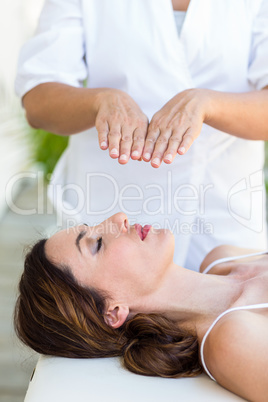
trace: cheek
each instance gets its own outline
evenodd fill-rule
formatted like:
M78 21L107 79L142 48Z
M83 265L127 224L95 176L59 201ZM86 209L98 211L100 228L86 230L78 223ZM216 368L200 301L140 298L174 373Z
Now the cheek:
M131 251L126 244L116 244L116 241L114 244L110 244L104 251L104 254L99 264L98 268L96 272L96 277L97 275L99 281L103 283L112 283L119 280L121 278L126 276L126 274L129 270L129 261L134 261L134 255L129 252Z
M126 242L121 242L121 244L117 244L112 247L107 254L107 258L106 261L109 261L109 271L113 273L115 276L119 276L123 277L132 273L135 272L135 268L137 268L137 262L140 258L140 251L138 247L134 247Z
M135 244L127 242L122 242L119 244L114 244L106 254L105 258L105 262L106 268L103 273L105 278L105 282L118 287L122 288L129 289L138 284L142 283L144 273L146 269L146 265L148 268L148 259L142 248Z
M115 242L108 247L105 251L105 255L101 263L101 267L98 271L98 283L101 288L115 292L119 290L133 292L138 290L142 293L156 286L162 279L165 274L167 266L172 262L174 250L174 237L170 231L166 233L162 233L158 235L145 245L127 241L127 239L123 239L119 242Z
M134 242L132 244L124 239L116 244L114 243L107 254L107 260L109 260L109 269L116 276L120 275L121 278L126 277L130 279L138 276L139 280L151 275L156 276L164 269L166 265L172 262L174 251L174 236L170 231L162 232L146 244L138 244Z

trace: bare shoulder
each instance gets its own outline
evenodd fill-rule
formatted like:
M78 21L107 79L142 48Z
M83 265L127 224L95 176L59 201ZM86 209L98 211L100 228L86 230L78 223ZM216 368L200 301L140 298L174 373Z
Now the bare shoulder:
M222 245L216 247L208 253L202 262L199 269L201 273L213 262L219 259L227 257L232 257L239 256L244 254L248 254L260 251L262 250L260 250L244 248L228 245Z
M239 310L226 315L213 328L206 341L204 351L204 356L207 367L219 384L242 397L248 400L261 401L266 401L268 393L268 320L267 315L260 314L260 310L258 312L246 310Z

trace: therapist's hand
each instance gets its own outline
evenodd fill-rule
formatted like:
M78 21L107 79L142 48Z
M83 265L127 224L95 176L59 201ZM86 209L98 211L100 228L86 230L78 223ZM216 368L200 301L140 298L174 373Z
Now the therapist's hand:
M153 117L149 125L145 145L143 152L143 160L147 162L151 161L151 165L156 168L160 166L162 161L168 164L172 163L178 152L181 156L187 152L194 141L199 136L206 114L206 109L208 100L208 96L206 90L198 89L189 89L178 94L162 107Z
M147 133L148 125L148 119L133 99L127 94L121 90L104 88L96 97L96 118L95 125L98 132L98 136L100 148L104 150L109 149L110 156L115 159L118 158L119 163L126 164L130 158L137 160L141 157Z

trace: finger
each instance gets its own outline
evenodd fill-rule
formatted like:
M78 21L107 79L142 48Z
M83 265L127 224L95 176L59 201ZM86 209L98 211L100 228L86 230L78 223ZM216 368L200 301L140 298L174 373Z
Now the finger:
M185 132L186 132L188 128L184 128L180 127L173 130L172 134L169 140L168 146L163 157L163 161L168 164L172 163L176 155L177 155L178 149L182 141L183 136Z
M181 155L184 155L189 149L193 143L194 141L198 136L200 132L200 129L199 131L195 128L189 128L184 135L180 144L177 152ZM198 135L197 133L198 131Z
M121 128L120 124L115 124L110 126L108 135L109 151L110 156L115 159L116 157L117 159L119 155L119 151L121 136Z
M149 162L151 158L152 154L154 150L155 144L160 134L160 130L159 127L151 128L150 129L150 124L149 127L146 139L145 138L145 143L142 155L143 160L147 162Z
M165 128L162 132L162 129L161 132L155 144L155 146L151 159L151 163L153 167L159 167L162 162L164 154L168 146L170 137L171 137L171 130L167 130Z
M108 137L109 129L108 122L105 120L101 121L96 121L96 128L98 132L98 137L99 145L101 149L106 150L108 147Z
M133 127L123 126L121 129L121 138L120 142L119 159L119 163L124 164L128 162L130 155L131 148L133 139Z
M145 142L145 139L147 131L147 126L143 126L145 127L139 127L134 131L133 138L133 142L131 150L131 158L135 160L141 160L141 157L143 150Z

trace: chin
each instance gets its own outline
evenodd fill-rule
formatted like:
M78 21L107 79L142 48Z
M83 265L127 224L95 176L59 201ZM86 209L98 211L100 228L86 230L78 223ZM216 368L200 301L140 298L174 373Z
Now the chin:
M161 229L161 233L159 233L159 238L161 242L161 246L168 250L169 250L168 253L172 253L172 257L173 256L175 248L175 238L173 232L168 229Z
M164 252L166 256L170 256L172 260L173 259L175 248L175 239L174 235L171 230L164 228L166 229L160 229L152 228L154 229L149 232L148 239L148 243L152 246L157 250L159 249L160 253ZM151 236L150 237L150 232L151 232Z
M173 242L175 238L173 232L171 230L167 229L161 229L162 232L163 230L163 235L167 237L168 238L173 239Z

